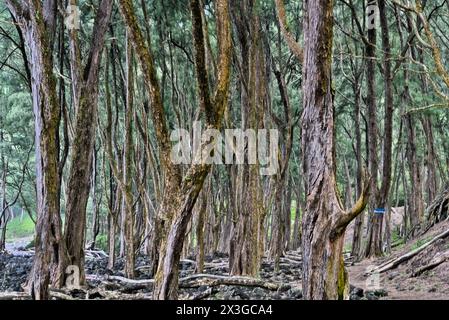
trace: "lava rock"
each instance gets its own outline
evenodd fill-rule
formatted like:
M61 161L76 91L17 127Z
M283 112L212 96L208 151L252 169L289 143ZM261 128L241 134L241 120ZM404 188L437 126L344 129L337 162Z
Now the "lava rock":
M350 300L359 300L364 297L364 290L362 289L351 285L350 288Z
M303 298L303 294L301 289L297 288L292 288L288 293L289 297L296 300L297 299L301 299Z
M278 292L285 292L291 289L291 285L285 284L283 285L281 285L278 290Z

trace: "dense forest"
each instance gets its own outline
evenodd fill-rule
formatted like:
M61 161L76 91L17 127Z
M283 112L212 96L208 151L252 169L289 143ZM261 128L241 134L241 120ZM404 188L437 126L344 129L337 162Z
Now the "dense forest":
M449 211L449 10L449 0L141 0L1 0L0 5L0 299L190 299L302 299L313 300L449 298Z

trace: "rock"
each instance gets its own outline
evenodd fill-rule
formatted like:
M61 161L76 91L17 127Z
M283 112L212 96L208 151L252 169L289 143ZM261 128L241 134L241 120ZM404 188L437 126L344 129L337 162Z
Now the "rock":
M359 300L364 297L364 290L362 289L351 285L350 288L350 300Z
M180 268L183 272L184 271L189 269L189 265L185 263L180 263Z
M208 288L208 286L203 285L197 288L198 292L203 292L207 290Z
M32 265L32 257L25 255L16 256L4 253L0 255L0 291L23 291L21 285L26 282L28 273L31 269Z
M281 284L276 292L257 287L235 286L220 286L216 288L216 292L209 298L213 299L236 300L253 300L290 299L297 300L303 297L301 289L298 287L301 273L300 265L283 261L279 272L274 273L274 263L264 259L261 264L260 277L264 281ZM28 274L31 269L33 261L33 255L14 255L3 253L0 257L0 291L22 291L21 284L26 282ZM123 258L117 258L111 271L107 268L108 262L108 257L87 257L85 264L85 273L100 276L109 275L116 275L123 276L124 262ZM212 262L216 266L206 268L205 273L229 276L228 259L227 254L215 253L205 260ZM136 260L136 269L140 267L147 267L136 270L136 279L150 279L148 268L151 263L146 256L137 255ZM181 262L179 268L179 277L186 277L194 274L194 264L187 262ZM181 296L193 296L208 289L208 286L204 285L197 288L181 288L180 292ZM95 281L88 281L89 288L94 291L88 299L102 299L101 293L95 293L95 289L102 283L99 279ZM108 281L107 290L123 290L130 293L136 292L132 289L128 289L113 281ZM73 295L83 298L81 292ZM193 260L195 256L188 256L187 259Z
M281 300L281 295L277 292L276 292L272 294L271 297L273 300Z
M378 298L376 295L375 296L373 292L367 292L365 296L367 300L379 300L379 296Z
M392 273L388 274L388 278L389 280L393 280L394 278L398 276L398 272L390 272Z
M285 285L281 285L278 290L278 292L285 292L291 289L291 285L287 284L283 284Z
M30 241L25 247L26 249L30 249L34 248L34 239Z
M252 297L255 299L259 299L265 295L266 294L264 290L261 288L257 288L253 289L252 293Z
M303 298L303 294L301 289L297 288L293 288L289 290L288 295L291 298L297 300L297 299L301 299Z
M100 299L104 297L98 292L94 292L89 295L89 299Z
M213 256L214 256L215 259L223 259L228 258L228 255L226 253L218 252L214 252Z
M365 295L368 299L369 295L370 297L374 297L379 298L388 296L388 292L386 290L382 289L378 289L376 290L367 291L366 290ZM369 298L368 300L370 300ZM371 300L373 300L372 298Z
M287 275L292 275L293 273L291 269L290 268L288 269L283 270L284 274Z
M224 291L223 296L223 300L230 300L233 294L234 293L230 290L228 289L224 289L227 291Z
M243 300L249 300L250 298L250 297L244 290L237 288L235 290L234 288L234 292L233 296L235 297L238 297L242 299Z

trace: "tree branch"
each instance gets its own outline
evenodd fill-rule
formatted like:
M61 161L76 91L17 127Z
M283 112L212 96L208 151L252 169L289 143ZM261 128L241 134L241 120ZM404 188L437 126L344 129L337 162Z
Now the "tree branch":
M277 15L281 31L289 48L294 54L301 64L303 62L304 56L303 50L300 46L296 41L293 36L288 30L285 7L283 1L284 0L275 0Z
M345 231L347 226L360 214L364 211L368 203L369 197L369 190L371 183L371 178L367 178L368 174L367 174L366 170L363 170L362 181L362 192L359 198L356 202L351 209L343 213L340 217L335 223L331 235L332 238L335 238L340 235Z

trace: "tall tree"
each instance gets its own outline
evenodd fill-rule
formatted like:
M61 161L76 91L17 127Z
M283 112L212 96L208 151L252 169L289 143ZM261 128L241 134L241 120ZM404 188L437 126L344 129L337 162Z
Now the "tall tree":
M238 166L238 174L236 184L237 190L242 190L235 196L238 196L236 218L234 224L233 233L230 245L230 273L234 275L245 275L256 276L259 271L262 253L260 248L263 223L263 206L260 176L259 175L259 164L251 164L243 166ZM256 133L262 124L260 119L263 115L261 98L264 94L263 86L264 76L260 74L264 69L264 57L261 45L262 43L260 32L259 1L245 0L232 5L234 11L233 16L240 47L241 83L241 115L242 129L253 129ZM248 143L251 138L248 136ZM246 21L249 16L250 20Z
M56 30L56 0L46 0L42 3L37 0L30 0L19 2L15 0L6 0L7 5L15 20L18 24L28 50L28 61L30 65L32 83L31 83L35 124L36 170L37 212L37 221L35 235L35 256L32 270L29 277L28 287L33 298L38 299L45 299L49 298L48 288L50 281L56 286L61 286L64 273L62 267L62 262L65 252L63 248L60 211L59 141L60 108L56 88L56 82L53 70L53 42Z
M336 185L334 103L333 102L332 79L333 17L333 0L318 1L307 0L305 4L304 42L303 89L304 109L302 119L302 142L304 153L304 177L306 186L307 202L302 225L303 232L302 239L303 263L302 278L303 292L305 299L341 299L346 298L349 292L349 286L348 277L344 265L342 253L346 228L351 221L364 210L367 203L368 183L364 188L363 193L353 208L344 211L337 192Z
M160 86L155 69L152 55L145 42L134 12L132 1L122 0L119 5L126 24L144 75L146 86L148 87L152 104L153 121L159 146L160 160L165 173L164 194L159 215L164 218L162 228L155 231L162 232L160 243L160 253L157 272L155 278L154 299L172 299L177 298L178 266L187 227L189 223L196 200L211 166L210 164L193 164L182 178L179 168L172 163L170 158L171 148L166 121L166 117L160 91ZM229 10L229 4L227 0L217 0L216 7L217 30L219 50L219 64L220 68L217 73L216 86L214 96L210 97L209 76L205 66L205 37L201 12L203 8L198 0L193 0L191 4L194 46L195 50L195 62L198 86L200 110L204 110L207 128L220 128L222 119L227 103L230 80L231 62L231 40ZM208 151L202 145L200 153L192 155L196 159L206 159ZM207 143L216 143L216 141L208 141Z
M109 24L113 4L113 0L102 0L99 5L93 29L91 43L87 60L83 70L82 65L79 40L76 29L70 29L71 63L72 84L76 116L70 161L71 165L67 185L67 197L64 236L65 245L67 250L67 256L65 260L64 269L70 265L78 266L80 277L80 284L85 284L84 259L86 219L86 210L91 184L93 155L96 131L98 108L98 94L99 72L105 39ZM72 1L72 6L77 3Z

